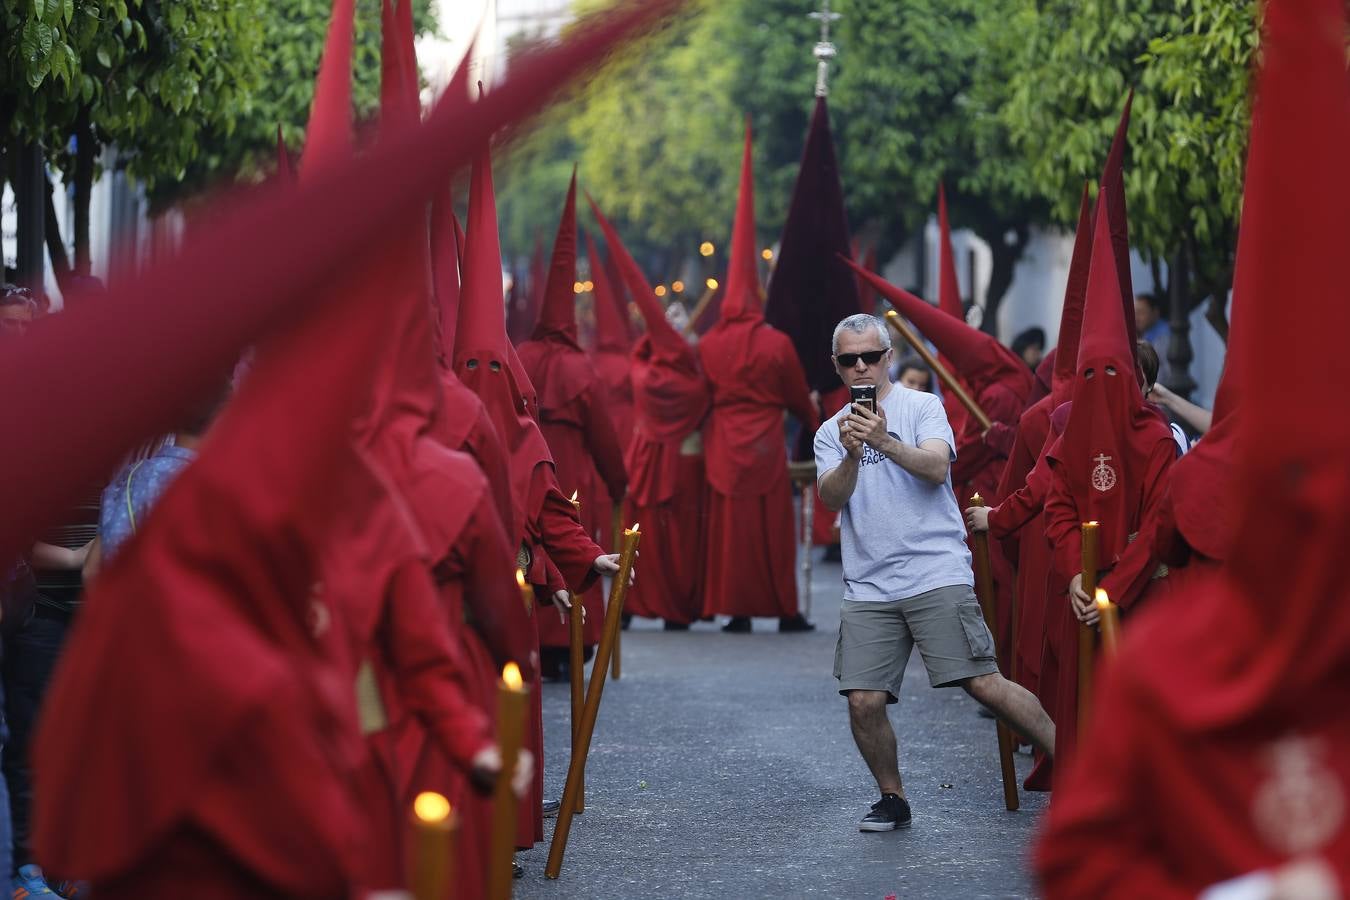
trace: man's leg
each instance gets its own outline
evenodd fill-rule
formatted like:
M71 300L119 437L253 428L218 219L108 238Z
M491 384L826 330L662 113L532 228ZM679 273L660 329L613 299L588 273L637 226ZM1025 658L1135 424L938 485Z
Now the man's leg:
M1055 743L1055 725L1034 695L1021 686L1006 679L1000 674L994 673L966 679L960 685L975 699L993 712L998 718L1031 741L1036 748L1053 758Z
M852 734L860 753L876 781L882 794L892 793L904 797L898 765L898 752L896 738L886 712L888 695L885 691L853 690L848 693L849 718Z

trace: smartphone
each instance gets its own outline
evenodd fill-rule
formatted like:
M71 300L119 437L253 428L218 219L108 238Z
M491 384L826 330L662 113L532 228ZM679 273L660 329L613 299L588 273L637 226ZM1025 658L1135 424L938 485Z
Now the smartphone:
M860 384L850 386L851 403L866 407L875 415L877 411L876 401L877 393L877 387L873 385Z

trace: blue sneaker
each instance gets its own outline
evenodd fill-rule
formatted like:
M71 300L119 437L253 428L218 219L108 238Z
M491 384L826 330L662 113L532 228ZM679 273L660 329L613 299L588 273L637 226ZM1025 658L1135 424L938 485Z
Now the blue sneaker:
M25 900L30 897L41 897L54 898L59 897L47 884L40 866L33 864L21 866L12 880L12 900Z

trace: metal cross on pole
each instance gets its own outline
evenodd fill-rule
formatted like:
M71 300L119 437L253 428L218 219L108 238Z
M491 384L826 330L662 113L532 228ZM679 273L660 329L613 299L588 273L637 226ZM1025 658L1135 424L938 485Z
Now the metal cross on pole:
M819 21L821 30L820 39L814 46L813 54L818 63L815 97L824 97L828 95L828 84L829 64L837 55L836 47L830 40L830 24L842 16L830 10L830 0L821 0L821 7L819 11L809 13L808 16Z

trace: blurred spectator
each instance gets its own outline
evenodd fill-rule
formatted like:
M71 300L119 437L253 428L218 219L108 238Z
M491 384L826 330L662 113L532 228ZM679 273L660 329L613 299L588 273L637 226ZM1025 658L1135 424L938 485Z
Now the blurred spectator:
M1153 392L1161 387L1156 383L1160 362L1158 355L1151 344L1141 339L1137 343L1137 354L1141 377L1141 388L1146 400L1152 400L1159 396ZM1190 441L1185 431L1176 422L1169 422L1173 437L1178 449L1178 456L1184 455L1190 448ZM1174 397L1166 388L1161 388L1162 392Z
M909 389L924 392L932 393L932 384L933 378L931 370L916 356L904 356L897 362L894 381Z
M176 431L150 456L130 463L124 467L103 491L97 541L85 573L86 579L92 579L101 565L112 559L125 543L143 526L153 507L166 489L197 455L197 449L212 422L229 398L229 382L223 382L221 387L191 410Z
M1167 308L1160 298L1150 293L1141 293L1136 295L1134 305L1136 329L1138 338L1149 343L1155 351L1159 360L1158 381L1166 382L1171 380L1170 366L1167 361L1167 353L1170 341L1170 327L1167 320Z
M37 305L30 290L7 282L0 285L0 339L11 337L20 337L24 335L37 315Z
M1030 327L1018 334L1014 339L1011 346L1012 351L1021 358L1034 371L1041 361L1044 355L1046 342L1046 335L1043 329L1039 327Z

